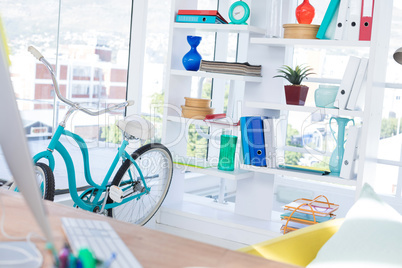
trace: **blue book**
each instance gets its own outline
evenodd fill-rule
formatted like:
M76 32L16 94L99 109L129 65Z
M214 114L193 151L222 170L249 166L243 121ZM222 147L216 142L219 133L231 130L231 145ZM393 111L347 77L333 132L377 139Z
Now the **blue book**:
M312 215L298 212L294 212L292 216L292 218L305 220L309 221L314 222L314 216ZM317 223L319 223L330 220L334 217L328 216L315 216L315 219ZM289 211L282 214L281 215L281 219L285 219L289 218L292 212L293 211Z
M244 164L249 165L251 165L250 164L249 143L247 135L247 125L250 117L241 117L240 120L241 139L241 140L243 155Z
M316 36L319 39L329 39L327 31L331 23L331 21L335 20L336 22L337 18L336 14L339 8L340 2L340 0L331 0L329 4L326 12L320 26Z
M250 160L250 164L256 166L267 166L266 161L266 153L265 148L264 133L263 122L261 117L250 117L248 124L247 131L247 135L249 140Z
M194 15L177 15L176 18L176 22L187 23L202 23L221 24L225 24L219 17L215 16Z

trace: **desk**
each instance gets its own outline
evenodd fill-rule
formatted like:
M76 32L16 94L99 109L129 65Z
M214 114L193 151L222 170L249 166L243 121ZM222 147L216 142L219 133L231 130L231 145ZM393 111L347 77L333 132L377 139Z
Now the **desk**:
M55 240L56 248L60 249L66 240L62 230L60 217L66 216L82 218L107 220L114 228L139 261L145 267L254 267L271 267L276 268L295 267L242 253L206 244L160 232L143 227L122 222L110 218L47 201L43 202L49 214L49 218ZM4 190L0 190L0 197L6 209L5 226L5 231L9 234L15 236L23 236L32 231L41 234L40 229L29 212L22 196L18 193ZM40 250L44 258L45 263L44 267L50 267L52 262L52 258L48 251L44 250L45 242L36 238L32 239ZM0 241L6 239L0 235ZM0 206L0 210L5 209Z

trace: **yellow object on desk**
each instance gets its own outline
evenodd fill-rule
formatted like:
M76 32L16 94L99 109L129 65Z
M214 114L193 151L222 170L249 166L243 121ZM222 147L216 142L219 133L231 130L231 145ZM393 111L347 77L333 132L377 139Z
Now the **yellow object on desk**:
M11 64L11 62L9 57L10 51L7 43L7 39L5 34L5 30L0 16L0 28L1 42L3 42L3 46L5 50L7 61L10 66Z

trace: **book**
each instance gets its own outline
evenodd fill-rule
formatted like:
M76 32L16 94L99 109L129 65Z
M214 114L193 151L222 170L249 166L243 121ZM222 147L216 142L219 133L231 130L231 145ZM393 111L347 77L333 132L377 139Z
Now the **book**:
M281 219L285 220L289 219L293 220L292 219L302 220L299 222L305 222L303 221L314 223L319 223L330 220L334 218L333 216L315 216L314 218L314 215L297 212L289 211L286 212L280 215Z
M226 24L228 23L223 17L217 10L178 10L178 15L196 15L211 16L215 16L219 18Z
M200 67L200 71L231 74L238 75L254 76L261 77L261 69L262 69L261 65L252 65L247 62L242 63L234 62L229 62L211 61L201 60Z
M340 0L331 0L329 4L325 14L318 31L316 37L319 39L330 39L329 35L326 31L330 30L330 24L332 23L335 27L337 15L339 8ZM331 22L335 21L335 23ZM334 31L334 30L335 29L331 30Z
M196 15L177 15L176 18L176 22L187 23L201 23L220 24L226 24L226 23L216 16L212 16Z

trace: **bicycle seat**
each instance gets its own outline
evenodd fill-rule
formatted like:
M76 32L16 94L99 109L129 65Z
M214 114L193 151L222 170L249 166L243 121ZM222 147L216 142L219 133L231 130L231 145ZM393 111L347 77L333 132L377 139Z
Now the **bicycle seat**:
M119 120L117 123L118 128L127 133L130 135L143 140L151 139L155 134L155 129L152 123L145 119L137 115L133 115L127 117L122 120Z

